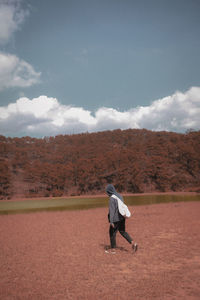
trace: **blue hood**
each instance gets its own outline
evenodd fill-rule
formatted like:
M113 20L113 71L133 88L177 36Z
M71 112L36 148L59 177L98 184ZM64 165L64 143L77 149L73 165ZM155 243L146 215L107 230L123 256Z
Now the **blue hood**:
M108 196L112 196L113 194L117 196L118 197L123 201L123 197L118 193L117 192L115 189L115 188L112 184L108 184L106 188L106 194L107 192Z

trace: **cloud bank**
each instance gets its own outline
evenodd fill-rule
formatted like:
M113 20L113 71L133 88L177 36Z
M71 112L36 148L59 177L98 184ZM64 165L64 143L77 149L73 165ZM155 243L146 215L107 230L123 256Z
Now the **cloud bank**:
M86 132L93 132L107 130L135 128L140 129L144 128L155 131L170 131L183 132L190 129L200 130L200 87L192 87L186 93L177 92L170 96L157 100L153 101L151 105L143 107L142 106L121 112L113 108L101 107L94 113L81 107L75 107L68 105L62 105L56 98L52 98L45 96L41 96L32 100L25 97L20 98L16 102L0 108L0 134L8 136L30 136L35 137L52 136L60 134L72 134Z

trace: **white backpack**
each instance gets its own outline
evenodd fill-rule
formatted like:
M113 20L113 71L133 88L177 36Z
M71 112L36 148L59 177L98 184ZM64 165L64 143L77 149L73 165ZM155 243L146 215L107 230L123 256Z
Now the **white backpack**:
M122 200L120 198L113 194L111 197L115 198L117 200L118 204L118 208L121 215L128 218L132 215L131 214L126 204L124 204Z

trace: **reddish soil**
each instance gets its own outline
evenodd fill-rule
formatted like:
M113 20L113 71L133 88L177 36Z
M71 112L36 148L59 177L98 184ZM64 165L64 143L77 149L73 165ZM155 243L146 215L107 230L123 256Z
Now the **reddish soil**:
M163 204L135 207L135 212L132 218L127 221L127 230L139 244L138 252L133 253L129 244L118 233L117 240L118 246L116 254L105 254L105 248L109 245L107 215L107 209L103 208L81 211L47 212L0 216L0 299L36 299L74 299L132 299L200 299L200 202Z

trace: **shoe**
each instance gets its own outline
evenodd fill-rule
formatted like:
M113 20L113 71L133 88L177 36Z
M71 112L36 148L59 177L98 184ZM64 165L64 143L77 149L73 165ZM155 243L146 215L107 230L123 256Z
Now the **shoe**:
M138 247L137 243L134 243L132 246L134 252L136 252L138 249Z
M106 252L104 253L112 254L116 254L116 251L113 249L109 249L104 251Z

